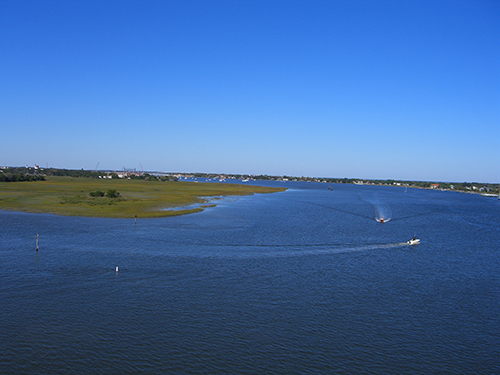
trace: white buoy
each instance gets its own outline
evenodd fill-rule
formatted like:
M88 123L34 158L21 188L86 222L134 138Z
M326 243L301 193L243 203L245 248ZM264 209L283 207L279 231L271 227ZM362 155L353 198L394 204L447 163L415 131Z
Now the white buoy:
M117 265L115 271L118 272L119 270L118 266Z

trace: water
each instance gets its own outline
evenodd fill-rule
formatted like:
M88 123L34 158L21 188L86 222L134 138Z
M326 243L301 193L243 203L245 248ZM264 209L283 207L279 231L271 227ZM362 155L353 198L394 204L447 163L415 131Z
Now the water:
M457 193L389 187L334 185L331 192L325 184L268 182L273 185L290 187L285 193L250 196L220 200L218 206L193 215L161 219L127 220L65 217L0 211L0 373L5 374L348 374L500 374L500 200ZM381 224L375 220L377 211L390 209L391 221ZM422 244L410 247L404 243L416 234ZM35 252L36 233L39 237L39 253Z

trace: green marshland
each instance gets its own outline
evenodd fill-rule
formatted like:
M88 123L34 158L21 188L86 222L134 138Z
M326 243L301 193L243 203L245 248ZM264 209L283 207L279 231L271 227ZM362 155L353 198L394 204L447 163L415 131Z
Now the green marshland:
M175 181L153 181L118 179L99 179L64 177L51 176L44 181L16 182L0 182L0 209L37 213L50 213L60 215L75 216L121 218L151 218L181 215L202 211L205 207L214 206L208 199L223 196L238 196L283 191L287 189L235 184L185 182ZM196 208L191 207L196 204Z

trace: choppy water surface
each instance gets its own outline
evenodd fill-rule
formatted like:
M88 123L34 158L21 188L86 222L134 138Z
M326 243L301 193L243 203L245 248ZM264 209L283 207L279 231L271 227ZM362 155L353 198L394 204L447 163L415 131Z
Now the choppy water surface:
M170 218L141 220L76 218L0 211L0 373L5 374L70 374L75 373L166 374L485 374L500 373L500 200L456 193L384 187L334 185L331 191L323 184L299 183L273 183L291 188L283 193L241 197L221 201L218 206L193 215ZM404 243L416 234L422 244L410 247ZM381 225L375 219L381 211L391 220ZM36 233L39 237L39 253L35 252Z

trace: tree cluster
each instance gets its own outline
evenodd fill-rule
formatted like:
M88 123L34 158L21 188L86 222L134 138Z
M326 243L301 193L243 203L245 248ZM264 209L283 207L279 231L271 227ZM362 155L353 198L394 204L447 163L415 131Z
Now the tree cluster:
M63 176L76 177L99 178L102 174L102 172L87 170L79 169L81 170L77 170L59 169L52 168L48 169L43 170L47 176Z
M110 189L105 192L101 190L98 189L89 193L90 196L93 197L103 197L105 196L109 198L116 198L120 197L121 194L115 189Z

